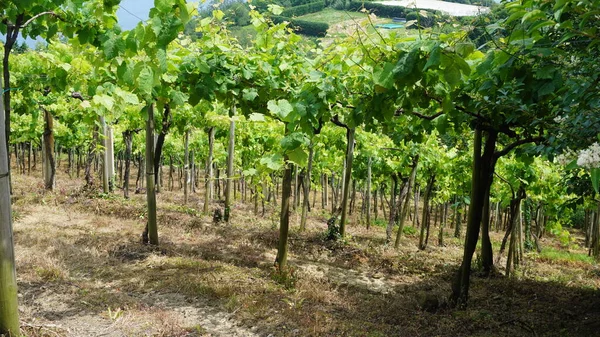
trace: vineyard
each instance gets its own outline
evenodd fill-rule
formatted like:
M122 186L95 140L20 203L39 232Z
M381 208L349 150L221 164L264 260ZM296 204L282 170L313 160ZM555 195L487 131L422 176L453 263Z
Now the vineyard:
M22 336L591 336L597 331L600 245L600 151L598 2L528 0L496 4L480 16L456 18L434 11L358 1L289 1L273 4L261 1L207 6L176 0L155 0L148 18L129 31L121 29L116 12L119 0L8 1L0 4L3 45L0 134L0 335ZM382 18L402 20L401 30L376 29ZM22 42L25 37L47 41L33 48Z

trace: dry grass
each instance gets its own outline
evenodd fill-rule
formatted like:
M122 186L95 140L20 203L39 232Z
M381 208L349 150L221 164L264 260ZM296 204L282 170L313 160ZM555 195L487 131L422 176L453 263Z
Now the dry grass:
M426 251L418 251L416 235L403 236L401 250L384 247L385 229L374 227L368 231L362 226L350 225L347 244L323 241L326 213L313 212L306 232L297 232L298 215L294 213L290 244L290 263L297 278L294 288L287 289L272 279L273 264L278 236L275 208L271 205L265 218L253 215L252 205L239 202L234 206L232 224L214 226L209 218L200 214L202 190L191 196L189 205L184 208L182 191L163 191L158 195L160 248L140 245L140 237L145 221L144 195L133 195L128 201L116 194L107 196L97 192L80 190L81 182L59 175L58 192L44 193L36 177L15 175L15 238L24 332L29 336L91 336L107 333L112 336L231 336L235 335L316 336L447 336L584 335L597 328L600 314L593 306L597 303L600 272L595 263L564 263L548 257L529 256L514 280L501 277L487 279L473 278L470 308L464 312L445 307L451 278L462 253L461 242L447 234L445 247L436 247L433 237ZM501 241L501 233L494 233L492 241ZM542 244L550 246L554 243L548 239ZM358 222L355 213L352 223Z

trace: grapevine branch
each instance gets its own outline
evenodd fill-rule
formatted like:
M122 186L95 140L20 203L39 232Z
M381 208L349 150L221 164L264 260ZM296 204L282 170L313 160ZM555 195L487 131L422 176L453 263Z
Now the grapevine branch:
M348 130L349 130L349 128L347 124L342 123L339 119L339 115L335 115L331 118L331 122L336 125L344 128Z
M64 21L66 20L54 12L52 11L45 11L47 12L42 12L35 15L21 25L20 26L19 28L23 29L25 28L32 22L38 18L45 15L50 15L62 21Z
M521 139L514 142L506 146L501 150L494 153L494 156L496 159L501 157L507 154L515 148L521 145L523 145L529 143L538 143L544 140L544 138L542 137L530 137L522 139Z
M81 93L79 92L72 92L71 95L72 98L74 98L78 99L82 101L84 101L84 99Z
M416 116L422 119L431 120L432 120L444 114L444 112L439 112L433 115L429 116L430 115L425 115L415 111L412 111L411 113Z

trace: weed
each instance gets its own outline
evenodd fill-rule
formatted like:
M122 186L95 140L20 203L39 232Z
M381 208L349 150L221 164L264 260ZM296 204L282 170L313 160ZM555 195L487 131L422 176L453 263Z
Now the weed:
M411 226L406 226L404 227L403 228L403 234L411 236L416 234L417 232L416 228L415 228Z
M274 268L271 273L271 279L277 283L281 285L286 289L291 290L289 289L294 289L298 280L298 275L293 267L286 267L284 270L280 270L278 266L274 266Z
M44 267L36 267L35 270L36 274L44 281L49 282L53 282L63 280L65 277L63 270L57 267L51 266L48 266Z
M241 304L239 300L237 295L235 293L231 295L225 305L226 310L231 313L236 311L240 309Z
M293 298L285 298L281 300L287 304L288 304L289 308L294 310L301 309L305 298L300 296L302 293L302 291L298 291Z
M542 252L538 255L541 259L549 261L575 262L580 262L590 264L595 264L594 258L582 253L572 253L568 251L564 251L558 250L548 247L542 249Z
M373 225L379 227L385 228L387 227L387 223L384 219L378 218L373 221Z
M108 307L107 312L107 316L113 321L115 321L122 317L124 312L121 308L117 308L114 312L110 307Z
M22 216L21 212L13 207L12 210L12 219L13 223L17 221L22 218Z
M327 222L327 229L325 233L325 240L330 241L337 241L342 238L341 235L340 231L340 227L337 223L338 218L336 216L332 216Z

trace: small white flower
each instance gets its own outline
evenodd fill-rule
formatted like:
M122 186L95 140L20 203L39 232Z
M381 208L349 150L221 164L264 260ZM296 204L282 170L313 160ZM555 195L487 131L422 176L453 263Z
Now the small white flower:
M600 167L600 145L596 142L586 149L580 151L577 160L577 164L580 166L588 169Z

